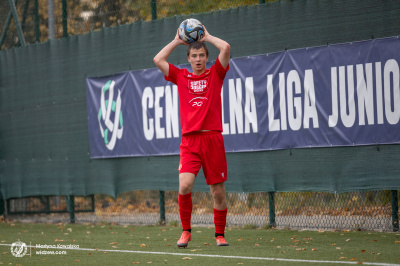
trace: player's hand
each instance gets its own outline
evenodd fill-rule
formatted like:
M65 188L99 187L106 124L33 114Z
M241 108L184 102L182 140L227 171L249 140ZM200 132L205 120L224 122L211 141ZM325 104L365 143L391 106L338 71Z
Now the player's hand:
M174 40L176 42L180 45L188 45L187 43L182 40L179 36L179 29L177 29L177 32L175 37Z
M203 24L204 32L204 36L198 41L201 42L207 42L209 37L211 36L204 25Z

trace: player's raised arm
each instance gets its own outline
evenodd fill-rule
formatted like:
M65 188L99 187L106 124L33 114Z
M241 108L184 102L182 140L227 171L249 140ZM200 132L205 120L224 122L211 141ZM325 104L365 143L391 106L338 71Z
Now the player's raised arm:
M221 64L225 69L228 65L229 64L230 52L230 45L225 41L208 33L208 32L204 25L203 26L205 31L204 36L200 41L204 42L208 42L214 45L220 52L218 57Z
M177 33L173 41L172 41L168 44L155 56L153 60L155 64L162 72L165 76L168 76L169 72L169 65L167 61L167 59L172 52L177 46L182 45L186 45L186 43L179 38L179 35L177 30Z

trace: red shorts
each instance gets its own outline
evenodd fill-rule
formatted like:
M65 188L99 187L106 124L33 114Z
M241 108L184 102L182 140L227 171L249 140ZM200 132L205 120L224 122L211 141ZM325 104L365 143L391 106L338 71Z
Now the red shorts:
M184 173L193 173L196 177L201 167L203 167L203 171L206 179L206 184L211 185L227 181L227 163L223 138L221 132L217 131L207 131L205 132L196 132L185 134L182 138L180 148L180 153L179 174Z

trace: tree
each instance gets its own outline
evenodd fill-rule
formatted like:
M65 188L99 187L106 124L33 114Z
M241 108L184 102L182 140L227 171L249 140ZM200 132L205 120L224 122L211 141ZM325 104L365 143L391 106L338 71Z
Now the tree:
M55 34L55 38L62 38L64 34L63 29L63 1L67 4L67 21L68 35L76 35L99 30L103 28L132 23L143 20L147 21L152 19L152 7L151 3L153 0L54 0ZM48 40L48 0L15 0L17 11L26 43L44 42ZM156 0L157 18L168 17L176 15L184 15L196 13L209 12L213 10L225 9L233 7L258 4L261 0L223 0L219 1L209 0L196 1L188 0ZM0 48L7 49L20 45L14 20L12 20L8 28L5 40ZM0 0L0 28L3 30L10 9L9 0Z

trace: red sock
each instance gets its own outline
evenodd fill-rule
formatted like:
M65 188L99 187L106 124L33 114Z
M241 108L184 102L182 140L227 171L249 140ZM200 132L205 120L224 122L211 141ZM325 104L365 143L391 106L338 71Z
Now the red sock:
M184 230L190 230L191 228L191 224L192 204L192 193L191 193L183 195L179 194L178 196L178 200L180 217L183 229Z
M227 211L228 207L224 210L218 210L214 208L213 207L214 215L215 233L218 234L224 235L226 223Z

